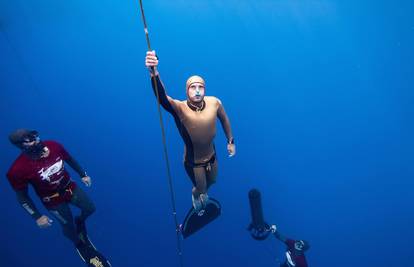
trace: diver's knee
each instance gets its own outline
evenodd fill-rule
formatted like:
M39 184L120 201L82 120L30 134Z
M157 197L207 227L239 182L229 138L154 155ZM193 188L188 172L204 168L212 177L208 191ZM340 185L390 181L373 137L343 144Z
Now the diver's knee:
M92 203L89 203L91 204L87 206L83 211L83 212L89 216L89 215L93 214L96 210L96 206Z
M94 204L90 204L92 205L90 206L88 212L89 210L89 214L92 214L96 212L96 206Z
M208 180L207 186L209 187L217 182L215 181L217 180L210 180L209 182Z

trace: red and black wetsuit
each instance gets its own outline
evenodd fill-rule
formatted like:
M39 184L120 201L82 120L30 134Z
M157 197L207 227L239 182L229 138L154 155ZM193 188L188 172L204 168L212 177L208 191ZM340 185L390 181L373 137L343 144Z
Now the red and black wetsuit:
M95 211L95 207L85 193L71 179L65 168L65 163L67 163L82 177L86 176L86 173L64 148L62 145L54 141L42 141L49 151L48 156L34 159L23 153L14 162L7 173L7 177L11 185L16 192L19 202L32 217L35 221L40 218L41 214L36 207L28 194L28 184L32 185L36 193L39 197L44 205L58 220L62 224L64 235L70 239L76 244L79 242L71 211L68 205L70 203L80 208L81 212L79 218L82 222Z
M75 182L71 181L70 177L64 166L64 161L74 162L73 160L67 151L59 143L52 141L44 141L45 146L49 149L49 156L44 158L33 159L23 153L18 157L12 165L7 174L8 179L10 183L15 191L26 191L29 184L32 185L35 191L46 207L49 208L56 206L68 200L62 196L53 198L47 201L49 197L65 189L69 189L73 190L76 186ZM79 168L80 175L83 175L84 171Z

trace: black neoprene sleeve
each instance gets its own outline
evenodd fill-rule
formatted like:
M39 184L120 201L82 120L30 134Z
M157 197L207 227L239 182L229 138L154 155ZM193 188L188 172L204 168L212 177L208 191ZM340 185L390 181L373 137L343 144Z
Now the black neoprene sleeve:
M32 218L36 220L40 218L42 216L41 215L30 197L28 193L28 189L23 189L25 190L20 190L16 191L17 200L22 206L31 216Z
M277 230L274 234L275 237L283 242L286 242L287 238L279 233Z
M65 160L69 165L69 166L77 172L80 177L84 177L88 175L86 173L85 171L76 160L72 157L68 158L70 159Z
M151 81L152 87L155 95L156 97L158 91L159 101L160 103L163 108L167 111L171 113L174 113L174 110L171 104L168 99L165 89L165 88L160 79L159 75L154 76L151 77ZM157 86L154 85L156 84ZM157 88L157 92L156 90Z

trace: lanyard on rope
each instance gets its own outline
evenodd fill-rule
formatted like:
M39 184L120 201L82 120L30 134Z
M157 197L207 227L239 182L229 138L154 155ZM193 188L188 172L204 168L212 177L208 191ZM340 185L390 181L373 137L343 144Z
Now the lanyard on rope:
M173 212L172 213L174 220L176 228L177 253L179 257L180 266L183 267L183 256L182 252L180 235L179 228L179 224L177 218L175 199L175 194L173 186L169 160L166 141L165 132L162 114L160 104L158 90L158 86L155 81L155 90L156 94L159 119L162 135L162 139L166 164L167 176L168 180L171 199L172 208ZM144 13L143 5L142 0L139 0L141 12L148 49L149 51L153 50L151 48L148 30Z

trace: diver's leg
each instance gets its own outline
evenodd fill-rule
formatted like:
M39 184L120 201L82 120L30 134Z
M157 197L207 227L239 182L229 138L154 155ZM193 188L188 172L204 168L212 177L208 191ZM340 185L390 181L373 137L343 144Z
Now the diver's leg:
M197 167L193 169L195 181L195 187L193 187L193 195L198 198L200 194L205 194L207 191L207 187L206 172L205 167Z
M218 171L218 164L216 159L214 162L210 164L210 168L209 169L206 173L207 189L208 190L212 184L214 184L216 181L216 179Z
M75 245L78 245L81 241L78 236L76 230L71 210L68 204L67 203L63 203L56 207L49 209L49 211L60 224L61 225L64 236L71 240Z
M190 164L186 163L184 164L187 175L188 175L192 182L193 186L192 192L194 197L198 198L200 194L205 193L207 190L206 176L206 172L204 167L195 167Z
M194 172L193 167L191 164L184 162L184 164L185 170L193 185L193 189L196 185L195 176Z
M208 185L207 184L207 171L206 167L199 167L194 169L196 185L193 189L193 197L196 197L200 203L203 208L207 205L209 198L207 194Z
M60 223L62 227L64 235L71 240L74 244L82 259L86 262L90 262L91 259L96 257L100 255L93 246L88 240L84 239L84 236L78 234L77 225L75 225L72 213L68 203L64 203L55 208L49 210ZM79 201L83 196L82 196L77 200L74 201L76 202L70 201L74 204L79 202L85 204L86 201ZM76 188L73 193L73 196L76 195L79 197L79 195L75 193ZM91 208L89 207L88 213L90 214ZM80 208L82 208L82 204L79 204Z
M81 214L76 219L81 221L85 221L90 215L94 213L96 209L94 204L83 190L78 186L74 189L73 194L70 202L81 210Z
M200 195L202 195L204 200L207 196L206 193L207 189L206 174L205 167L195 167L187 163L185 163L185 169L193 184L192 193L192 200L194 209L198 210L202 208L202 207L205 203L200 199Z
M95 206L93 203L84 191L78 186L73 190L72 198L71 199L71 203L77 207L81 210L81 214L75 218L76 230L80 239L86 244L88 243L87 230L85 221L91 214L95 212Z

